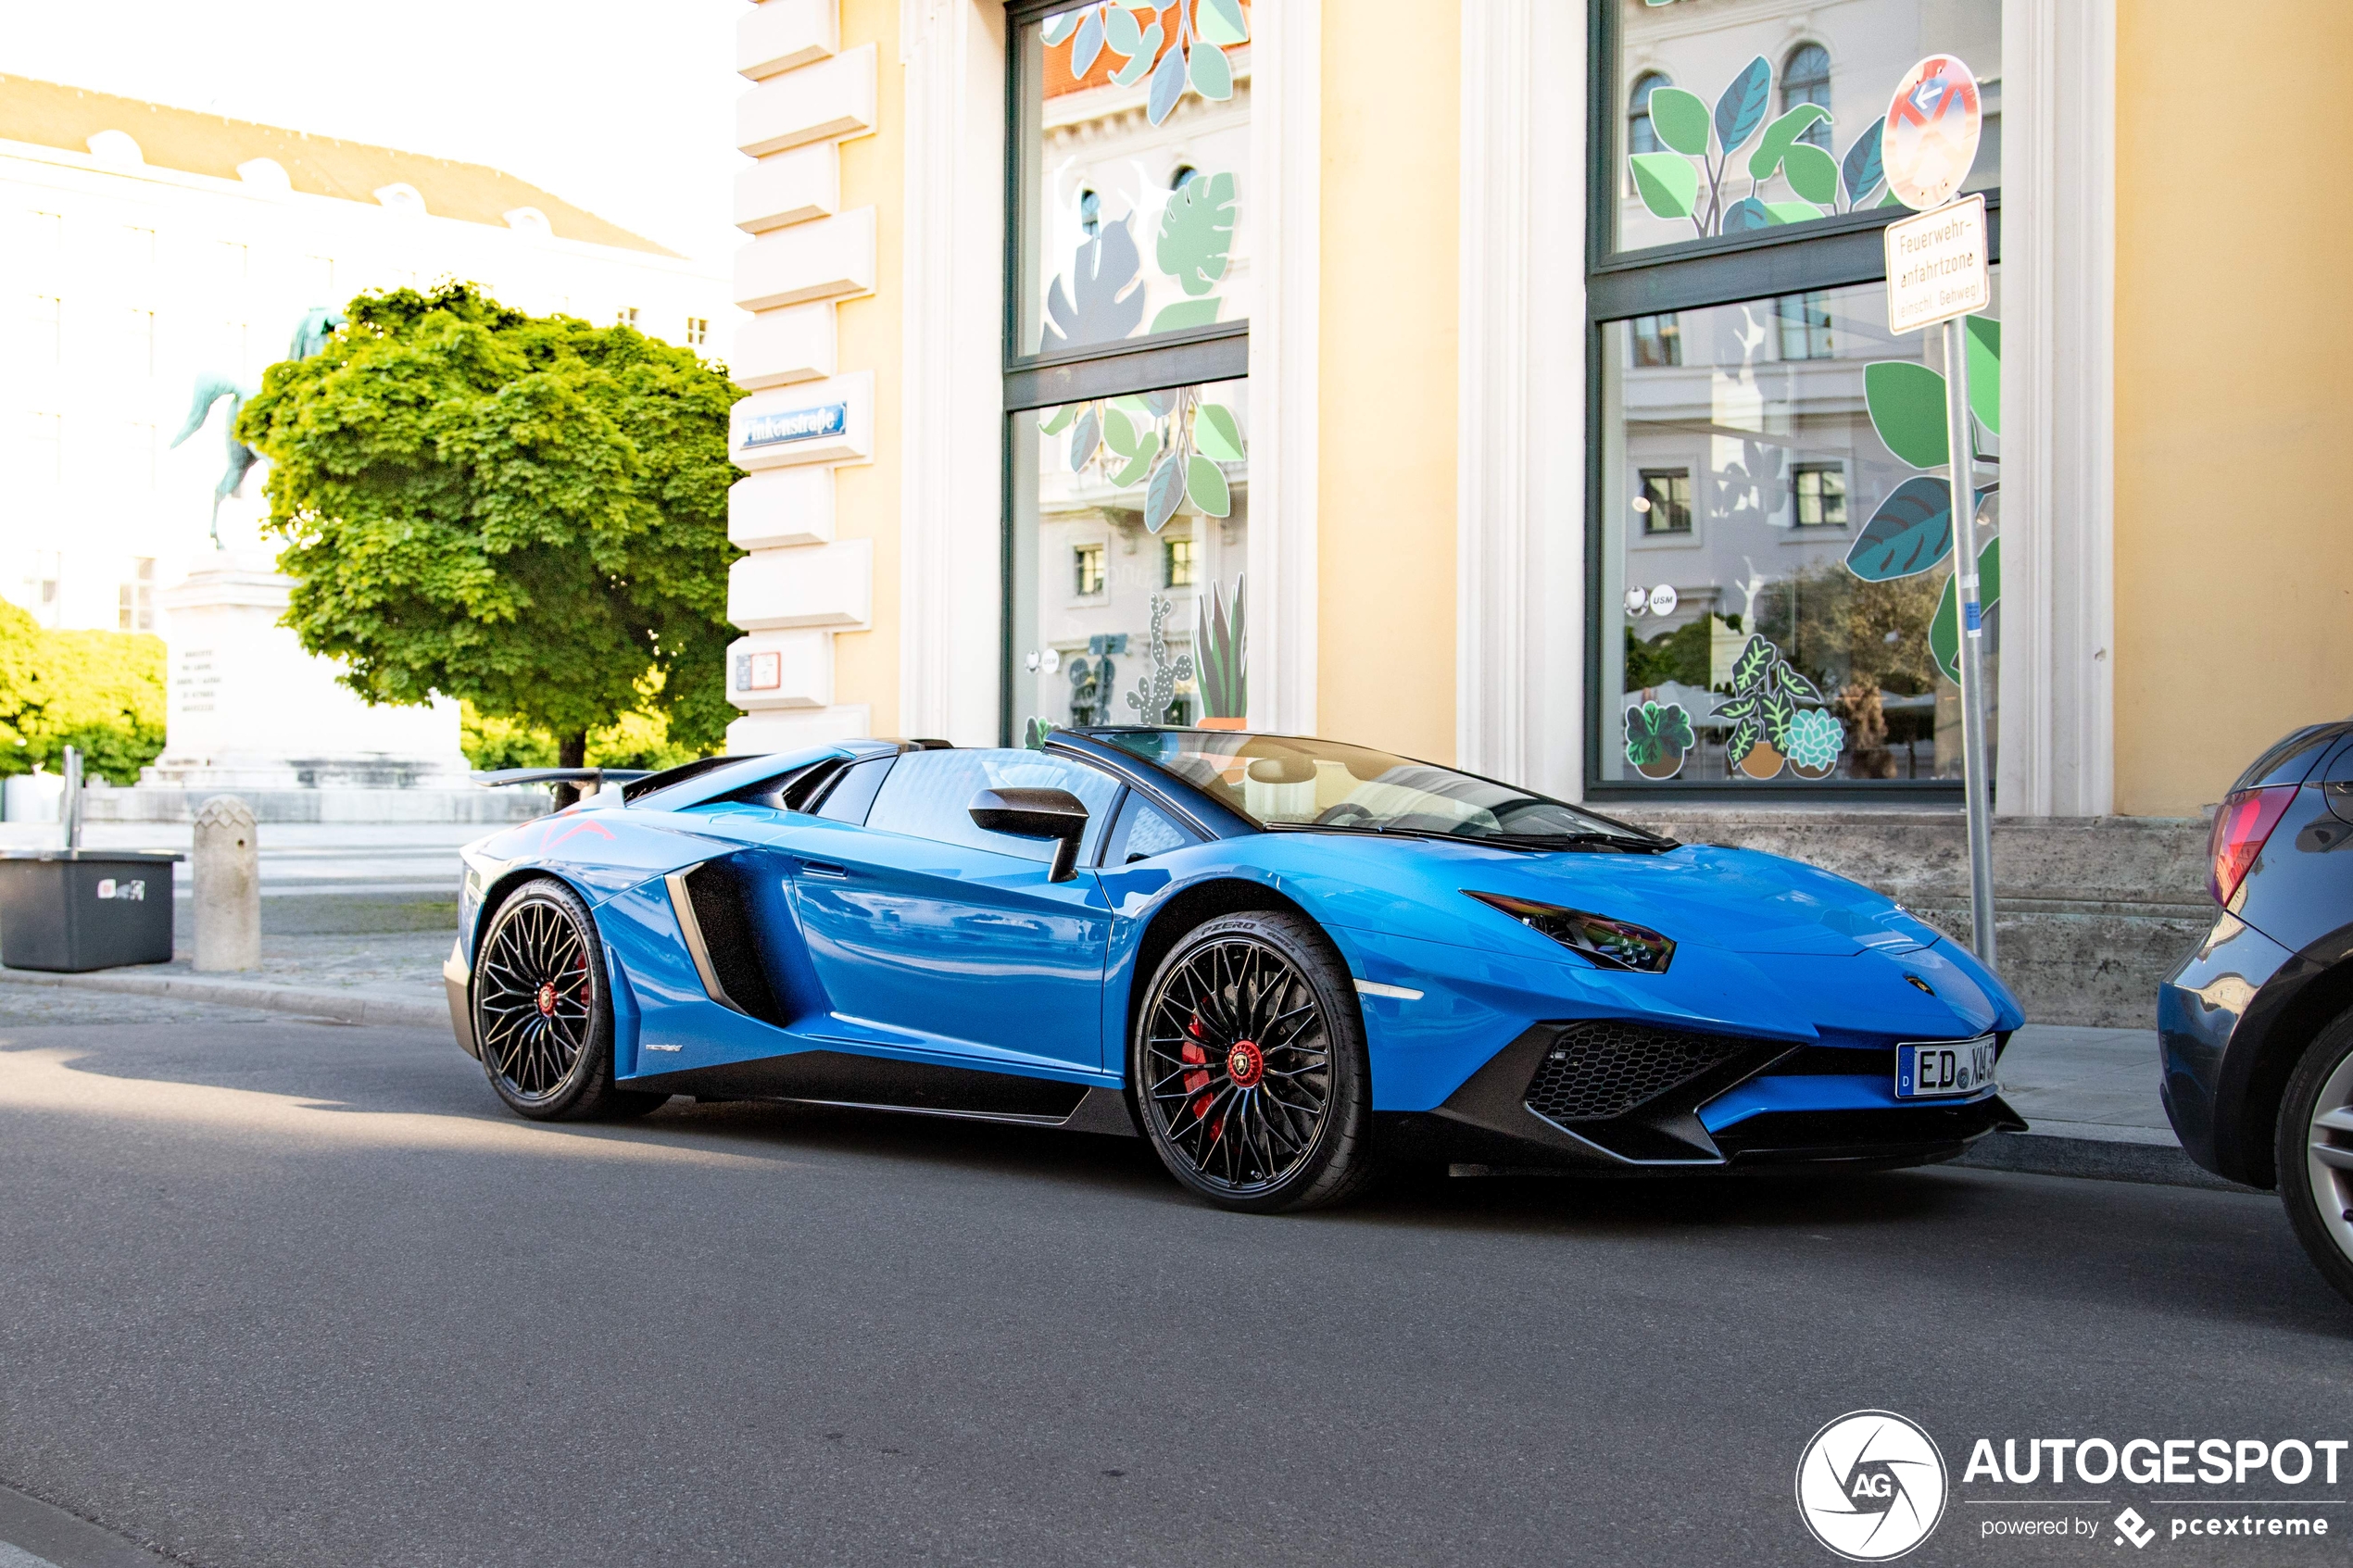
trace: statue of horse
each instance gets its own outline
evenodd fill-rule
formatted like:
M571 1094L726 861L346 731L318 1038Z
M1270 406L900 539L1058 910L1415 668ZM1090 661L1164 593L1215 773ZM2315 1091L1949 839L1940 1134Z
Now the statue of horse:
M243 481L258 458L235 434L236 421L244 405L257 391L216 373L199 376L187 420L170 445L174 449L204 427L214 404L224 399L229 403L225 428L227 466L215 489L210 534L217 550L222 547L218 530L218 508L223 499L241 494ZM292 336L287 358L303 360L323 350L333 332L347 323L345 315L327 307L314 307L306 312Z

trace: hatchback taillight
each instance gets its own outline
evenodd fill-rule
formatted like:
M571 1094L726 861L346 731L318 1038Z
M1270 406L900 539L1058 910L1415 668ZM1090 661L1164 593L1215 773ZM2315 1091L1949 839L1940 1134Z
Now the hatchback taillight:
M2297 791L2296 785L2274 785L2234 792L2217 809L2211 828L2209 891L2218 903L2228 906Z

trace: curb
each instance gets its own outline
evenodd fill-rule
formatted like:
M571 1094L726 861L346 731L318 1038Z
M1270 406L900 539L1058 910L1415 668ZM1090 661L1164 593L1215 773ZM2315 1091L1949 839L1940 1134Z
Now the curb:
M2177 1144L2118 1140L2032 1133L1994 1132L1978 1140L1959 1158L1947 1162L1953 1166L2244 1193L2262 1191L2223 1179L2197 1166Z
M126 994L289 1013L349 1024L378 1026L447 1027L449 1016L446 1002L326 988L296 987L181 974L87 973L74 974L0 970L0 983Z

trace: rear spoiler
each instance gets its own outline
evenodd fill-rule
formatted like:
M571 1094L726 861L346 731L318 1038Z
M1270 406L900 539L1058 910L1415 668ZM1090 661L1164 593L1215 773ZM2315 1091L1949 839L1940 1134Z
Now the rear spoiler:
M473 782L487 787L565 783L585 785L587 793L595 793L607 781L624 785L649 775L649 770L609 769L585 767L573 769L558 768L531 768L477 771L472 774Z

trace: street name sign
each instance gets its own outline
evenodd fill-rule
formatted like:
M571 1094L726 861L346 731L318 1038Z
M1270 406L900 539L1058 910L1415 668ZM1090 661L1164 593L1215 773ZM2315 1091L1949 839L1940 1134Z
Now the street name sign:
M1884 235L1890 330L1899 335L1991 307L1985 207L1982 194L1886 225Z

